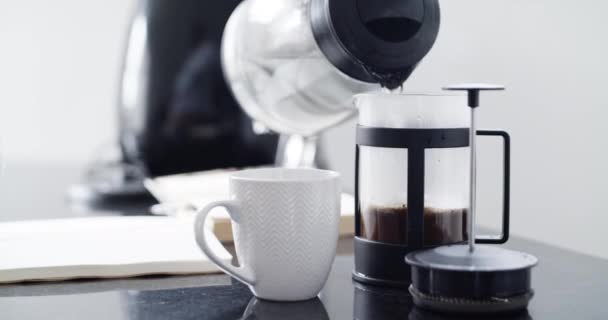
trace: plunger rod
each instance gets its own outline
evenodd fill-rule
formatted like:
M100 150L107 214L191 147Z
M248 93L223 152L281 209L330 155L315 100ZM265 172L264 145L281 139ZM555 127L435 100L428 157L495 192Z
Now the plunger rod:
M467 228L468 232L468 237L469 251L473 252L475 248L475 240L476 236L475 231L476 203L476 167L476 138L475 107L470 107L470 130L469 134L470 148L470 179L469 202L469 216Z

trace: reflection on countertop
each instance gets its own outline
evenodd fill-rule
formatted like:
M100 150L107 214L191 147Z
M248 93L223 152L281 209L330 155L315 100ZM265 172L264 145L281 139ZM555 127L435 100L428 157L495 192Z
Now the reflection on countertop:
M420 320L459 320L480 319L507 320L532 320L532 318L526 310L514 313L499 315L474 316L470 315L452 315L435 313L415 307L411 297L407 291L398 289L383 288L356 283L354 285L354 299L353 303L354 309L353 319L362 320L382 320L397 319Z

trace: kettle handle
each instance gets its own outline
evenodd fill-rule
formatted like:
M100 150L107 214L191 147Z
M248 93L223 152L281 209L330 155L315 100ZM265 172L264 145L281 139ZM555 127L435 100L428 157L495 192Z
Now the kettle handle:
M477 130L476 133L479 136L495 136L503 138L503 199L502 222L502 227L501 234L497 235L480 235L475 238L475 243L488 244L503 244L507 242L509 238L510 210L510 152L511 148L510 137L506 131L498 130Z

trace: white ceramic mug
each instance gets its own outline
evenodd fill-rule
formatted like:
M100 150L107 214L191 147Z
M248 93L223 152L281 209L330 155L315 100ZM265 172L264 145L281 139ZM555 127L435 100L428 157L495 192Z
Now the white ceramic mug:
M334 259L339 233L340 207L340 189L339 174L332 171L312 169L265 168L240 171L230 175L230 190L231 200L213 202L201 209L197 214L195 225L196 241L208 258L226 273L249 286L255 296L263 299L285 301L307 300L316 297L326 281ZM239 268L221 261L207 244L205 233L205 221L209 212L217 206L226 208L232 220L233 233L239 264Z

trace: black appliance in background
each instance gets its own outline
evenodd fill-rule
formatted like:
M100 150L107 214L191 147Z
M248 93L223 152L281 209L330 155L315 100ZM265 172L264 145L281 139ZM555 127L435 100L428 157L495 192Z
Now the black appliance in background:
M140 0L129 31L120 83L120 90L118 103L120 155L112 161L97 161L88 171L84 182L75 194L89 196L129 196L145 194L142 181L146 177L231 167L243 167L270 164L274 163L278 140L278 136L258 128L254 131L254 123L241 109L233 97L224 79L220 58L221 38L225 23L240 0L211 1L207 0Z
M234 99L224 79L220 59L221 36L227 20L240 1L234 0L211 1L207 0L143 0L133 22L126 55L119 104L121 149L126 161L130 163L142 163L152 176L234 166L238 167L273 163L278 138L273 135L258 135L253 132L251 119L243 113Z

